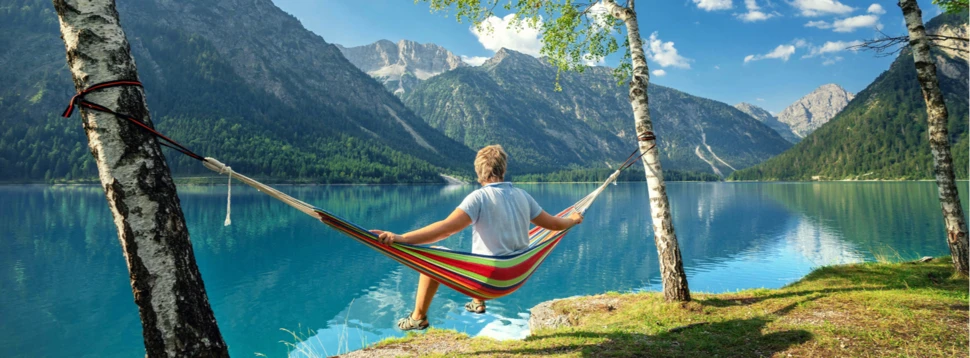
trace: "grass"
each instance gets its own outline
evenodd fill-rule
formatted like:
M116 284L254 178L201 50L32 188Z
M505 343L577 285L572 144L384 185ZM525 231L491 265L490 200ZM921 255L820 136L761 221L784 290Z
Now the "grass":
M611 294L562 300L553 305L553 311L568 317L570 327L539 330L523 341L500 341L484 338L470 338L457 332L431 329L426 333L385 340L350 356L395 356L403 354L438 357L462 355L473 356L562 356L754 357L762 356L827 357L837 356L874 357L910 356L968 357L968 279L952 274L950 258L938 258L928 263L870 263L818 268L798 282L777 290L759 289L721 294L695 294L691 303L666 303L659 293Z

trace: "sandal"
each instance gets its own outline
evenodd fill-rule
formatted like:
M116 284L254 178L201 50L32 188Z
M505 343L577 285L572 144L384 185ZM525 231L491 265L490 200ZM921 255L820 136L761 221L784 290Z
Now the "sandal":
M466 311L471 312L478 314L482 314L485 313L486 309L485 303L473 300L465 305L465 307Z
M403 331L418 330L423 330L429 328L429 323L426 318L422 320L418 320L411 318L410 313L408 316L400 319L397 323L398 328Z

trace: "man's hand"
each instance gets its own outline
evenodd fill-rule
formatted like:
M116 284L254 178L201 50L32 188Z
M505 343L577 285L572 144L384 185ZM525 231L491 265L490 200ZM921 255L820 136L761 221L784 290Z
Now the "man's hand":
M582 223L584 218L582 214L576 211L574 211L574 212L570 214L568 218L572 220L574 222L573 225L577 225Z
M370 230L371 233L378 235L378 239L382 244L389 245L395 242L406 243L404 238L402 235L396 234L392 232L379 230Z

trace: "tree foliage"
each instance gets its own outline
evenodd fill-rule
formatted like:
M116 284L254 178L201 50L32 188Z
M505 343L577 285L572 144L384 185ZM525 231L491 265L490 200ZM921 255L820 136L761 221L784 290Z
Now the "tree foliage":
M968 10L968 7L970 7L970 0L933 0L932 3L942 8L946 13L953 14L957 14Z
M616 34L622 34L624 30L623 23L608 13L599 1L504 0L415 0L429 3L433 11L454 10L457 22L468 21L475 25L479 31L492 31L491 24L486 20L495 15L495 9L500 8L512 12L513 17L509 26L515 28L529 27L539 30L542 35L542 46L540 53L561 72L566 71L584 72L590 62L597 62L610 55L623 50L624 54L619 64L614 70L614 75L618 81L628 80L632 73L628 41L623 37L623 43L617 40ZM560 90L557 76L556 88Z

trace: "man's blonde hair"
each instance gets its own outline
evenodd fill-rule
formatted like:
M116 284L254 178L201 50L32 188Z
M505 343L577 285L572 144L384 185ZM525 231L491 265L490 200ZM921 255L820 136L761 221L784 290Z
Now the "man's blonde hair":
M506 172L508 155L500 145L490 145L481 149L477 154L474 163L475 169L478 176L478 181L483 184L488 182L503 181Z

